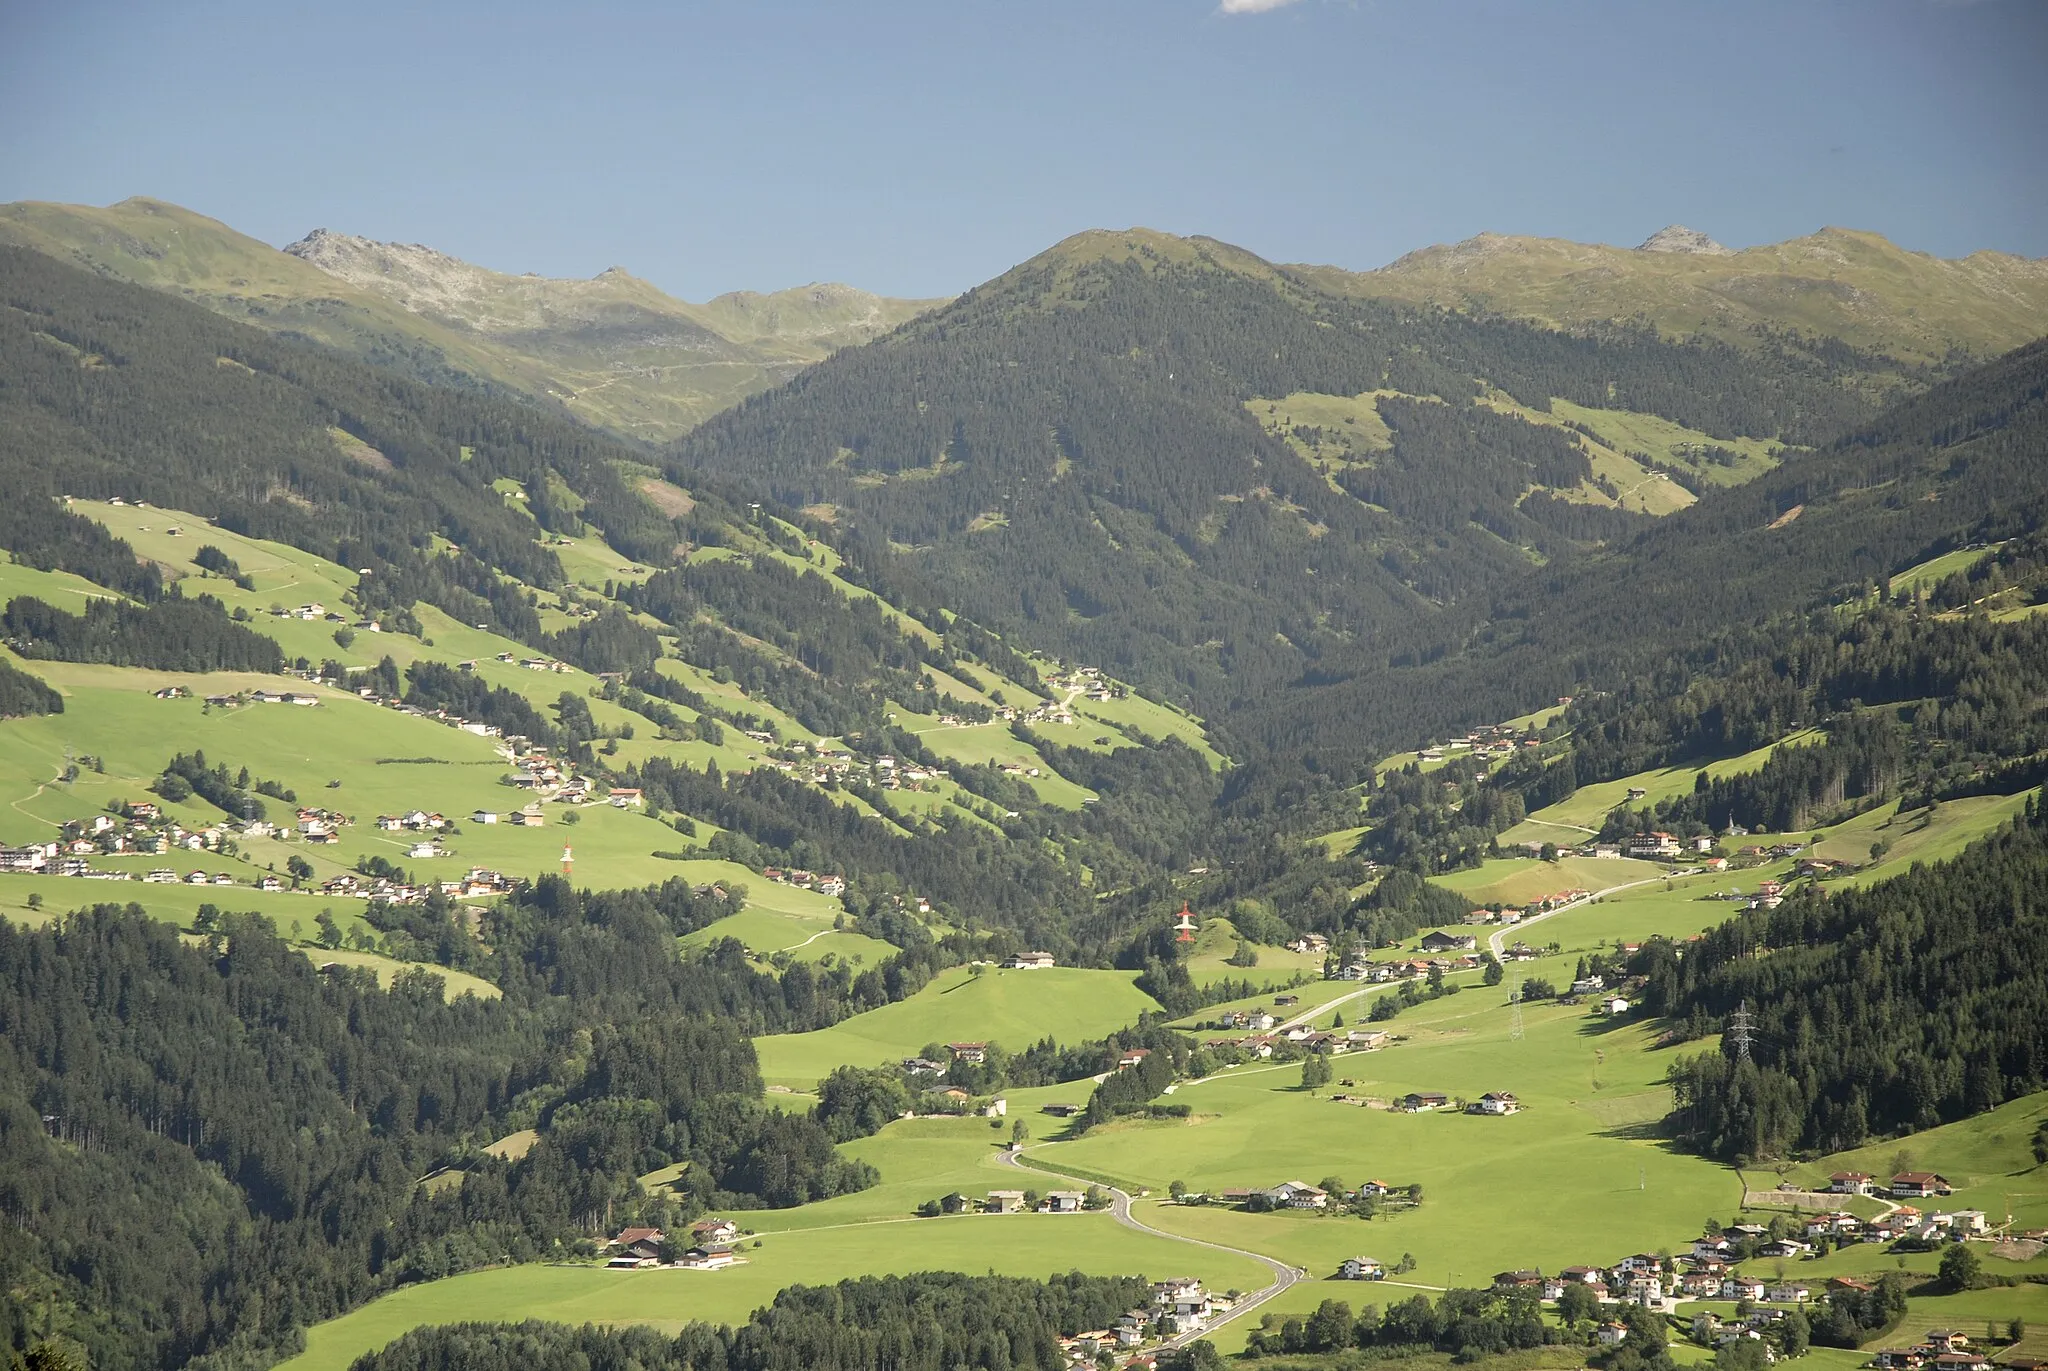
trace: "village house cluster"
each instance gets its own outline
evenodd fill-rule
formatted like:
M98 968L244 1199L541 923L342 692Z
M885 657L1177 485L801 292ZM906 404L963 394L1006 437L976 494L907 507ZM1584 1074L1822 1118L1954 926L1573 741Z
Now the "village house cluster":
M351 627L358 630L379 633L383 631L381 622L370 618L359 618L353 619L316 601L293 607L273 605L268 612L274 617L310 622L322 621Z
M1330 979L1379 984L1427 978L1433 970L1446 974L1475 969L1481 965L1475 935L1437 930L1425 935L1419 942L1423 957L1375 961L1365 948L1356 949L1340 963L1334 958L1327 959L1325 975ZM1327 950L1327 942L1318 935L1306 935L1293 945L1314 950Z
M204 697L204 703L211 708L235 708L251 704L286 704L304 707L315 707L321 704L320 697L314 693L256 688L238 692L211 694ZM189 698L191 692L186 687L174 685L159 688L150 693L158 699L174 699Z
M1736 1301L1739 1316L1725 1319L1714 1312L1699 1312L1691 1326L1695 1341L1720 1348L1744 1339L1758 1340L1791 1309L1841 1293L1867 1294L1876 1288L1875 1281L1840 1275L1817 1281L1778 1276L1769 1280L1734 1269L1751 1258L1794 1260L1815 1255L1821 1244L1884 1244L1911 1239L1933 1244L1983 1237L1992 1230L1986 1215L1980 1210L1927 1211L1901 1204L1882 1216L1866 1220L1846 1211L1812 1213L1790 1225L1733 1224L1702 1235L1675 1255L1636 1253L1608 1266L1570 1266L1548 1277L1538 1270L1508 1270L1495 1275L1492 1288L1503 1293L1531 1291L1546 1303L1558 1303L1573 1284L1581 1285L1602 1306L1635 1305L1671 1315L1684 1300ZM1879 1352L1874 1363L1885 1371L1918 1371L1931 1366L1967 1371L1987 1366L1987 1358L1967 1350L1967 1337L1936 1331L1920 1345ZM1947 1180L1934 1172L1900 1172L1886 1181L1864 1173L1844 1171L1831 1176L1827 1193L1918 1199L1952 1193ZM1627 1337L1626 1326L1610 1321L1597 1331L1600 1342L1617 1345Z
M787 777L820 785L849 785L862 781L888 791L928 789L951 776L946 768L902 761L892 754L863 755L823 741L778 743L773 734L762 731L748 731L746 737L768 745L762 757L768 765Z
M1881 1350L1872 1361L1882 1371L1922 1371L1926 1368L1939 1368L1943 1371L1983 1371L1991 1365L1987 1355L1972 1349L1970 1337L1957 1330L1935 1329L1929 1331L1918 1344ZM2005 1358L2000 1364L2007 1371L2041 1371L2048 1362L2036 1357L2019 1356Z
M985 1199L979 1203L956 1191L938 1200L938 1212L949 1215L976 1212L988 1214L1014 1214L1028 1212L1043 1214L1069 1214L1107 1207L1109 1201L1104 1193L1079 1190L1049 1190L1041 1196L1022 1189L999 1189L988 1191Z
M765 879L775 883L813 891L828 898L837 898L844 895L848 883L840 874L820 874L804 869L787 869L767 866L761 873ZM919 901L920 912L927 912L929 907L925 901Z
M241 824L223 820L192 829L165 814L156 802L122 802L110 806L107 812L63 823L56 841L0 849L0 871L111 880L138 879L135 872L102 870L94 866L95 857L123 855L169 855L177 851L232 856L237 836L272 836L276 826L260 821ZM194 869L183 873L167 867L145 873L139 878L150 883L181 883L199 885L238 885L233 874Z
M392 905L422 904L430 895L437 892L449 898L477 898L509 893L516 885L511 878L490 868L472 867L465 876L413 883L387 877L371 877L352 872L342 873L319 884L318 893L329 896L362 898Z
M606 1269L622 1270L662 1267L692 1270L719 1270L745 1262L737 1247L741 1234L737 1224L728 1219L708 1217L691 1225L688 1245L671 1244L669 1235L657 1227L629 1227L620 1231L603 1249Z
M1455 754L1493 761L1511 758L1521 751L1540 748L1542 740L1540 732L1533 729L1519 729L1507 724L1495 724L1480 727L1443 743L1422 748L1416 753L1420 762L1440 762Z
M1254 1209L1332 1212L1362 1200L1378 1201L1406 1196L1410 1193L1409 1187L1392 1185L1376 1178L1344 1191L1336 1192L1298 1180L1289 1180L1270 1187L1223 1188L1213 1197L1224 1204ZM1181 1197L1181 1203L1201 1205L1209 1203L1212 1197L1204 1193L1190 1193Z
M1087 1331L1061 1341L1061 1348L1075 1366L1092 1366L1104 1352L1113 1353L1136 1350L1150 1341L1200 1332L1217 1316L1234 1307L1230 1297L1205 1291L1199 1279L1179 1278L1152 1283L1152 1306L1128 1311L1109 1328ZM1131 1365L1146 1366L1145 1359Z
M1294 997L1278 996L1274 1011L1261 1007L1223 1012L1206 1027L1242 1031L1231 1036L1213 1036L1203 1040L1203 1046L1210 1049L1235 1048L1259 1059L1270 1058L1282 1044L1291 1044L1303 1050L1330 1053L1375 1050L1386 1047L1392 1039L1386 1031L1359 1027L1345 1031L1315 1029L1304 1023L1285 1025L1276 1010L1286 1008Z

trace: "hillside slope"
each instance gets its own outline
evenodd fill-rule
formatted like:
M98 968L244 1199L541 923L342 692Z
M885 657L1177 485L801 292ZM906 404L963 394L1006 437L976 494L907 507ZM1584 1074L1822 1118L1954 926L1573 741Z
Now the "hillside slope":
M1699 491L1770 468L1780 443L1818 443L1872 413L1863 361L1785 345L1745 352L1707 339L1675 345L1641 329L1579 335L1324 292L1313 279L1221 243L1134 230L1079 235L868 347L851 349L697 429L673 448L673 473L708 469L765 482L777 497L899 545L983 622L1025 625L1042 643L1215 705L1258 692L1351 642L1373 641L1436 607L1479 601L1539 563L1636 530L1644 513L1682 507ZM1643 425L1686 437L1650 454ZM1647 488L1674 493L1654 504L1626 497Z
M1354 766L1390 744L1458 725L1502 717L1587 687L1653 669L1662 658L1699 649L1718 631L1757 623L1771 615L1866 597L1898 574L1943 553L2032 531L2048 516L2048 475L2039 458L2048 437L2048 339L2020 349L1902 403L1819 450L1737 489L1719 491L1615 547L1522 580L1490 606L1490 622L1440 623L1400 652L1362 650L1327 663L1235 724L1283 754L1305 749L1330 766L1347 751Z
M680 301L616 268L585 282L496 273L421 246L386 244L320 230L280 251L212 219L164 202L137 197L106 208L25 202L0 207L0 242L29 247L108 276L169 291L265 329L313 338L354 355L437 382L466 380L505 388L632 437L668 439L748 394L780 382L837 348L873 337L936 302L895 300L837 285L816 285L764 295L741 291L701 305Z
M1414 252L1379 270L1354 274L1330 267L1290 268L1319 287L1337 293L1487 311L1561 327L1643 319L1672 337L1702 333L1745 345L1778 331L1839 339L1858 349L1910 363L1942 362L1953 349L1986 358L2048 332L2048 261L1983 250L1954 260L1908 251L1874 233L1833 227L1784 242L1731 252L1688 230L1667 229L1637 249L1490 233ZM1700 239L1716 250L1696 250Z

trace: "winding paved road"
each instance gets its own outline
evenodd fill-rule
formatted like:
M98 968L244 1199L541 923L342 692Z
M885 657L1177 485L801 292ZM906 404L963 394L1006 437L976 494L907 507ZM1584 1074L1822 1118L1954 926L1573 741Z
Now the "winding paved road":
M1305 1278L1304 1271L1257 1252L1178 1234L1145 1224L1132 1215L1132 1197L1119 1187L1103 1185L1113 1198L1111 1213L1117 1223L1142 1233L1246 1258L1265 1266L1275 1277L1270 1284L1242 1298L1227 1312L1213 1319L1202 1328L1177 1335L1161 1344L1165 1348L1178 1348L1207 1335L1263 1304ZM1040 1162L1026 1167L1019 1150L1003 1149L999 1154L1003 1163L1015 1168L1064 1178L1082 1185L1100 1184L1059 1171L1050 1163Z
M1117 1223L1138 1232L1246 1258L1267 1268L1275 1278L1270 1284L1240 1299L1231 1309L1202 1328L1175 1336L1161 1345L1166 1348L1179 1348L1245 1315L1307 1278L1305 1271L1258 1252L1191 1237L1148 1225L1132 1214L1133 1197L1119 1187L1102 1185L1112 1196L1111 1215ZM1491 934L1487 942L1496 960L1502 960L1506 934L1616 893L1670 879L1664 875L1607 887ZM1038 1159L1027 1167L1021 1150L1005 1149L998 1153L1001 1163L1014 1168L1062 1178L1083 1186L1102 1184L1058 1170L1055 1165ZM1279 1031L1314 1018L1382 987L1369 986L1308 1009L1279 1027ZM1433 1286L1412 1286L1421 1289L1441 1289ZM1407 1282L1385 1282L1406 1287Z
M1620 884L1589 893L1577 899L1555 907L1542 913L1525 918L1517 924L1506 926L1488 936L1488 946L1493 957L1505 967L1504 946L1509 931L1519 933L1524 929L1549 918L1584 906L1612 894L1672 879L1670 875L1658 876Z

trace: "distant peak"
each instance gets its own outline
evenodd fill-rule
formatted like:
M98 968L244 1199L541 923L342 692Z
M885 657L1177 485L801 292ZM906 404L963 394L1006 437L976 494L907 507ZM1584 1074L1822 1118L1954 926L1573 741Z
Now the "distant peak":
M1702 232L1679 225L1671 225L1659 230L1643 242L1636 250L1643 252L1700 255L1726 255L1731 251Z

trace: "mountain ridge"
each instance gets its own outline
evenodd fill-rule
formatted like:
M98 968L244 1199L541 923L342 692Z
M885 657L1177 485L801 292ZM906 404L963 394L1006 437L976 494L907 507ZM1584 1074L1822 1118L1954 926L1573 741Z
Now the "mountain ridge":
M422 245L397 245L321 230L282 251L190 209L146 197L132 197L105 208L35 201L0 206L0 241L28 247L98 274L181 295L222 314L277 332L295 334L435 383L478 385L520 395L632 438L658 442L850 343L863 342L934 303L891 299L836 285L809 285L775 293L731 292L701 305L678 300L617 267L581 283L499 273Z
M1413 251L1378 269L1361 273L1310 264L1287 268L1331 292L1499 313L1560 328L1646 320L1671 337L1702 333L1743 345L1776 330L1831 337L1905 363L1940 363L1954 350L1988 358L2048 332L2048 261L1984 249L1955 260L1907 250L1874 232L1830 226L1784 242L1718 252L1645 250L1667 235L1697 233L1674 224L1636 248L1489 233Z

